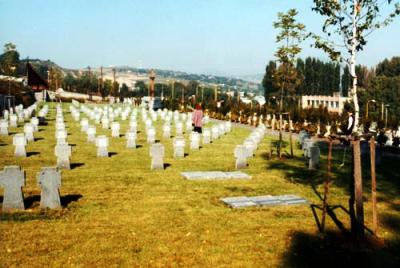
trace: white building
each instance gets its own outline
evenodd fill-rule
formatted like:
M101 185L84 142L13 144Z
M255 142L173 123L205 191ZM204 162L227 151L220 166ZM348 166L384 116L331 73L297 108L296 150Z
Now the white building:
M342 97L338 91L331 96L321 96L323 95L315 96L302 96L301 100L302 106L303 109L312 108L317 108L321 105L327 108L329 112L333 112L340 113L343 111L345 101L346 102L350 102L352 98L348 97Z

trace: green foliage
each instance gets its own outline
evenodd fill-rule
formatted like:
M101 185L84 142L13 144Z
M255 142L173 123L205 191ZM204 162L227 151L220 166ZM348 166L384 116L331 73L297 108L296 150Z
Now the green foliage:
M275 87L274 78L274 76L276 72L276 65L275 61L270 61L266 67L266 70L265 74L263 78L262 84L264 89L264 94L265 98L269 98L267 97L274 93L275 93L280 89Z
M400 57L393 57L393 58L389 60L387 59L380 63L376 66L376 75L379 76L384 76L389 77L400 76Z

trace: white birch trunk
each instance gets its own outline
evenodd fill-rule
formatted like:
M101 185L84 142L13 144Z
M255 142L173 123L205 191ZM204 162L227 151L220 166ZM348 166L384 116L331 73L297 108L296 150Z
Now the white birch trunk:
M358 13L357 6L358 8L358 1L354 0L354 10L352 18L353 22L353 27L352 32L353 30L351 45L351 50L350 69L350 73L352 77L352 94L354 106L354 115L355 121L353 131L353 133L357 132L358 127L359 123L359 107L357 93L357 85L356 64L356 54L357 52L356 47L358 42L357 37L357 26L356 21Z

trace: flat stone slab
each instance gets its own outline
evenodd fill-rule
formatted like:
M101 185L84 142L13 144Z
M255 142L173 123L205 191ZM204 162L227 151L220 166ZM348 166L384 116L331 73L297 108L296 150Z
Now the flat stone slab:
M191 172L181 172L182 175L188 180L220 180L239 179L252 179L250 178L252 177L245 173L238 171L232 172L212 171L195 171Z
M248 197L244 196L238 197L231 197L221 198L220 200L227 205L233 208L243 208L253 206L276 206L289 205L293 205L310 204L307 200L296 195L279 195L281 196L263 195L265 196L260 196Z

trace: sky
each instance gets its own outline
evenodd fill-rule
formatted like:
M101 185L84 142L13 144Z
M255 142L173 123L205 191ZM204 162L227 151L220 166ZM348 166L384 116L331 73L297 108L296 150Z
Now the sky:
M278 46L274 41L278 31L272 27L278 12L284 12L293 7L299 11L298 21L304 23L309 31L320 33L323 19L311 10L313 0L83 0L0 0L0 47L9 42L16 44L22 58L32 58L49 59L66 68L77 68L126 65L137 67L165 69L198 73L237 76L263 74L268 60L274 60L274 53ZM400 18L397 18L391 25L372 34L365 50L358 55L359 63L369 66L373 66L385 58L400 56ZM328 60L324 53L314 48L308 42L303 45L302 57L313 56Z

